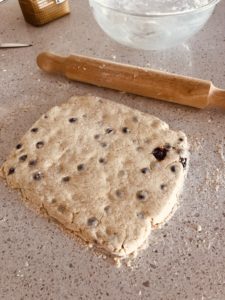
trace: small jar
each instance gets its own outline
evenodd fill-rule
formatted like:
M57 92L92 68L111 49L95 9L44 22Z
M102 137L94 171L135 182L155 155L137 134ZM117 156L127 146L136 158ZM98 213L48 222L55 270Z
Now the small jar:
M23 15L26 21L31 24L36 26L40 26L50 22L61 17L70 13L69 1L67 0L19 0L19 3L22 10Z

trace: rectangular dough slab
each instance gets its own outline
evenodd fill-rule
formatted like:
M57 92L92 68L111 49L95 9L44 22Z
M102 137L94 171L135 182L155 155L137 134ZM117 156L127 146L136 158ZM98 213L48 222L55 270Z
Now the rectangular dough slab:
M178 195L182 187L187 167L188 157L188 148L187 139L184 133L172 131L166 123L155 117L113 102L95 97L72 97L68 103L54 107L37 121L16 146L1 169L1 174L6 180L10 187L20 190L24 199L33 207L40 211L44 209L50 217L57 219L65 228L70 230L87 242L96 244L112 255L125 257L140 248L147 240L153 226L163 222L167 219L176 204Z

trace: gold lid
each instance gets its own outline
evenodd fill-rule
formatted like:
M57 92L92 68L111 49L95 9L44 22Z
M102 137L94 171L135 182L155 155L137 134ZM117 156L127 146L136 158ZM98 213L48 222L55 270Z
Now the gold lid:
M19 0L19 3L23 13L25 20L29 23L38 26L43 25L54 20L63 16L70 13L69 2L68 0Z

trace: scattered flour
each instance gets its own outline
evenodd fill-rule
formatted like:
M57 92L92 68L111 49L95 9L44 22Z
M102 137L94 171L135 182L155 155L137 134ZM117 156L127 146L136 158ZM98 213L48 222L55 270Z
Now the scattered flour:
M221 159L225 165L225 161L224 146L225 148L224 138L221 143L222 144L217 145L217 149Z

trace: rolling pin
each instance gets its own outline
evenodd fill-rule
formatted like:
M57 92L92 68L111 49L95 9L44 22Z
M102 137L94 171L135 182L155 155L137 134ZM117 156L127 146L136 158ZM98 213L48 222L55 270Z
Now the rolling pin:
M59 56L48 52L43 52L37 56L37 63L40 68L48 73L59 74L63 75L69 79L98 86L130 93L146 97L163 100L193 107L200 108L204 108L210 105L225 108L225 90L217 88L209 81L177 75L150 69L98 59L77 55L73 55L66 57Z

